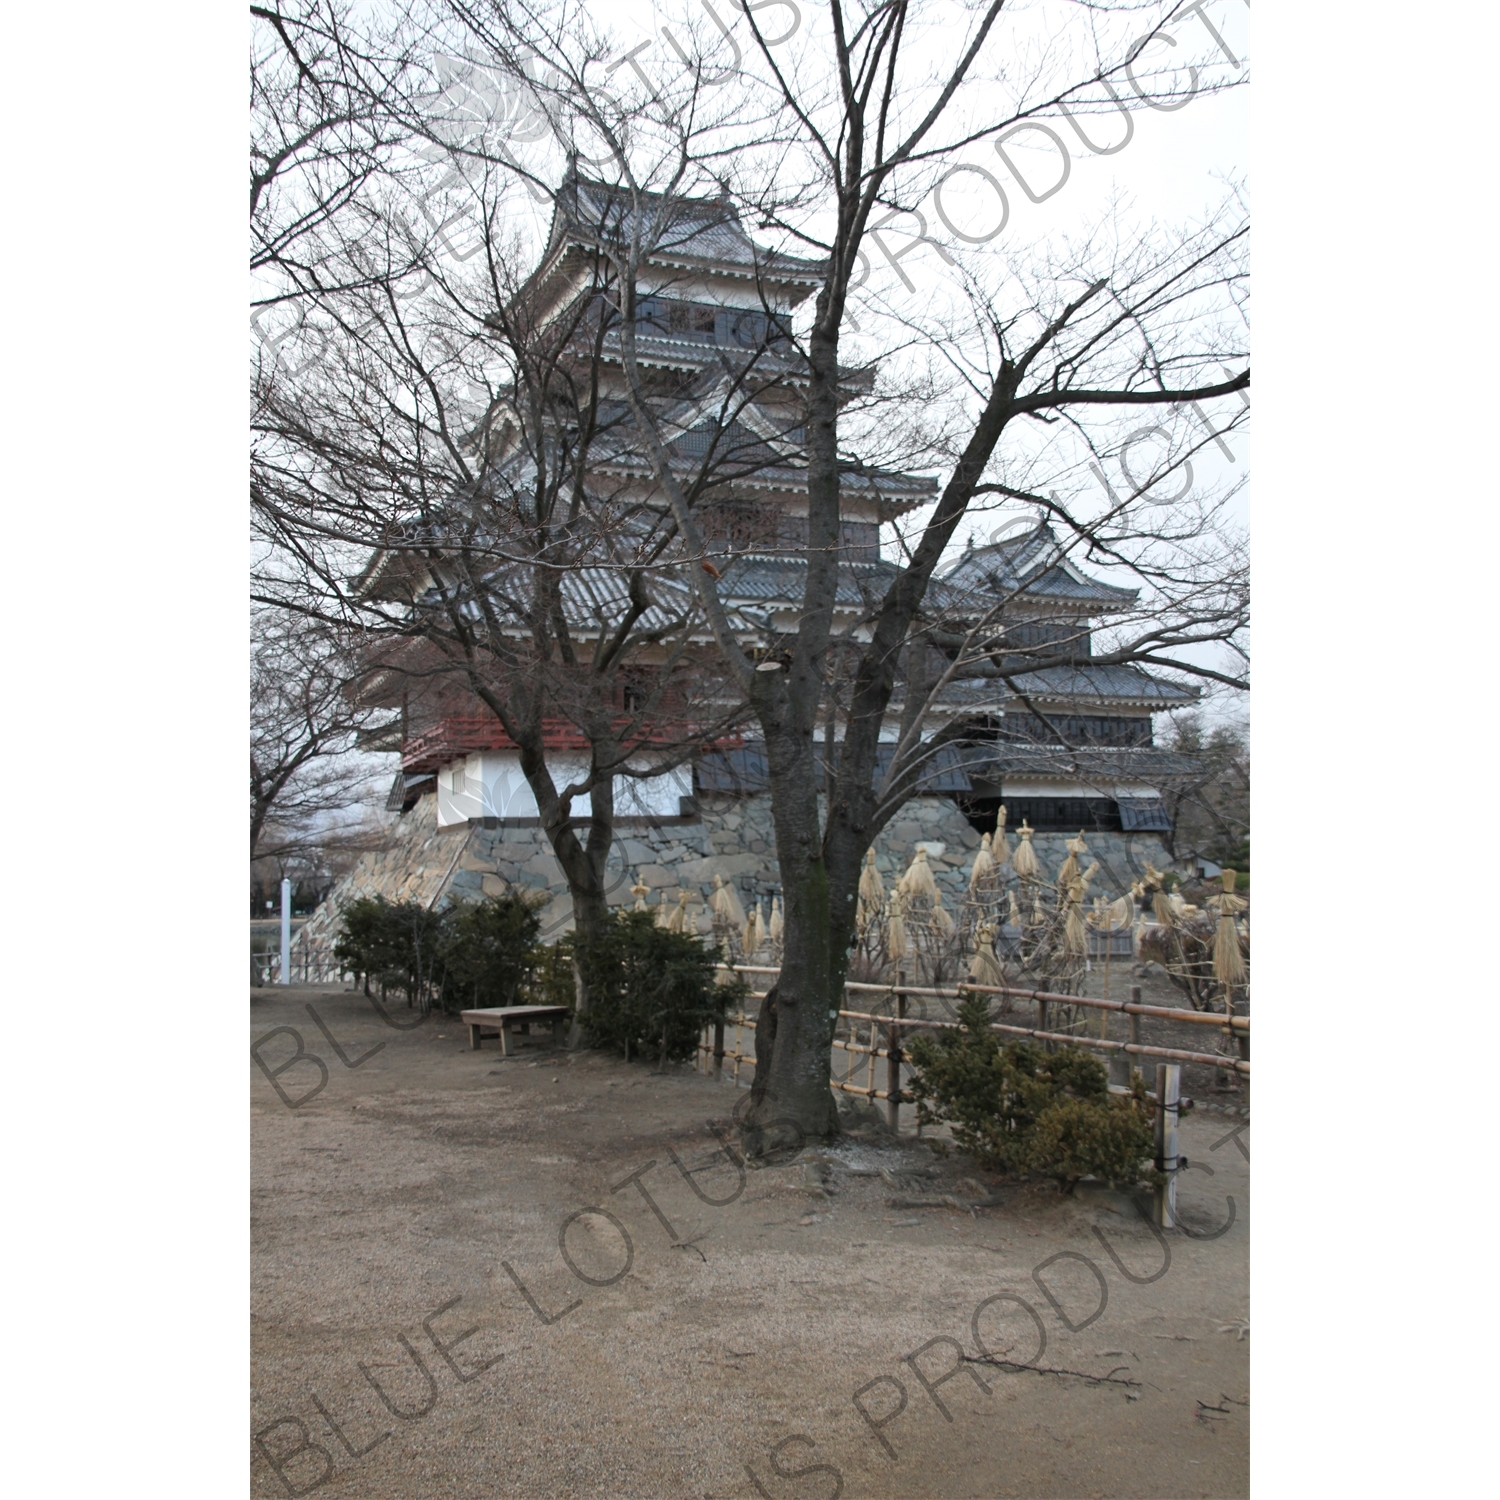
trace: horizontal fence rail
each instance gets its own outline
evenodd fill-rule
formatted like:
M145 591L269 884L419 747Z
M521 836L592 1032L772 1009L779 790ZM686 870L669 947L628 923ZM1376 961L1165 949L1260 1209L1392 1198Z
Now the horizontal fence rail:
M318 984L337 983L354 976L336 960L328 957L316 957L307 953L299 953L293 950L290 964L290 982L296 984ZM281 983L281 963L279 951L251 953L251 983L259 987Z
M885 1101L890 1125L899 1129L899 1105L914 1102L902 1086L902 1069L911 1074L901 1045L904 1033L958 1029L959 1021L906 1015L907 998L934 998L956 1003L969 994L990 995L1032 1003L1038 1007L1038 1024L1030 1027L992 1020L990 1031L1052 1044L1070 1044L1105 1054L1129 1066L1133 1058L1204 1065L1248 1076L1250 1017L1208 1013L1140 1003L1136 987L1129 1002L1013 987L966 984L952 988L850 981L845 984L846 1005L858 997L888 996L894 1012L882 1015L865 1009L844 1008L838 1012L839 1028L849 1034L835 1037L831 1046L848 1058L844 1078L830 1077L832 1088L873 1101ZM698 1067L718 1077L731 1062L733 1083L739 1086L742 1067L755 1068L755 1050L745 1051L743 1033L756 1031L756 1018L742 1010L703 1030L698 1050ZM1142 1043L1139 1030L1143 1018L1214 1027L1237 1046L1238 1056ZM1112 1011L1130 1019L1129 1041L1048 1028L1048 1008L1066 1006L1100 1013L1103 1024ZM774 965L734 965L733 972L747 977L780 974ZM1125 1078L1116 1078L1110 1086L1117 1092L1128 1092ZM725 1048L726 1032L732 1026L736 1032L734 1048ZM877 1060L886 1059L884 1087L878 1077ZM751 990L749 999L764 1000L766 990Z

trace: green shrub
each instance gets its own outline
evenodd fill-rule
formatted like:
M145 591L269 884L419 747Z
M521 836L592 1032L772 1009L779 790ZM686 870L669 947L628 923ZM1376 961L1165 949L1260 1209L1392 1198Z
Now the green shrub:
M392 989L405 993L409 1002L422 996L440 972L440 946L444 917L415 902L391 902L379 897L356 898L342 912L343 930L335 944L335 957L356 975L363 976L366 994L372 977L381 985L382 990Z
M657 1057L660 1062L684 1060L694 1055L703 1026L723 1016L728 1004L743 997L744 985L725 986L714 983L718 959L691 934L669 932L657 926L653 915L623 911L607 917L596 934L586 938L575 934L571 945L589 990L589 1010L579 1019L592 1045L620 1048L628 1060L634 1053Z
M1069 1188L1084 1176L1091 1176L1107 1182L1130 1185L1143 1179L1154 1143L1150 1113L1133 1099L1112 1098L1106 1094L1102 1099L1061 1098L1046 1108L1037 1120L1031 1143L1031 1170L1055 1178Z
M479 1008L529 1003L527 991L538 956L536 942L541 926L540 910L549 898L544 894L514 891L453 907L445 915L439 945L439 955L442 968L442 1002L445 1009Z
M1152 1117L1139 1079L1128 1099L1109 1095L1105 1067L1080 1048L1065 1045L1053 1053L1024 1042L1002 1043L990 1029L987 1002L972 995L961 1006L958 1029L914 1040L908 1052L916 1071L911 1088L922 1123L949 1123L955 1143L986 1167L1011 1175L1033 1174L1055 1178L1070 1190L1084 1175L1129 1185L1143 1178L1153 1146Z
M365 992L369 993L370 976L379 973L382 966L377 950L382 930L382 915L385 902L379 898L361 897L346 903L340 915L342 929L334 945L334 956L344 968L363 981Z
M532 983L533 996L536 1003L565 1006L573 1010L577 1001L577 987L573 962L573 933L563 935L555 944L538 947L535 956Z

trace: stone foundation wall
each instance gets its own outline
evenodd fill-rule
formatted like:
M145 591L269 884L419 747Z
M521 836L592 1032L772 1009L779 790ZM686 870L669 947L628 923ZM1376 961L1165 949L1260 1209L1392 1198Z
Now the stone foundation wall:
M307 952L317 961L330 961L344 903L367 894L434 905L498 894L516 885L552 893L543 915L543 936L553 940L572 927L571 903L559 865L539 827L474 825L437 831L435 797L430 793L394 825L387 848L365 856L335 888L295 939L297 953ZM618 828L608 864L608 898L612 906L630 906L636 876L652 890L651 905L663 898L671 905L684 887L702 900L718 876L733 883L745 908L780 891L769 795L707 800L697 820ZM980 839L951 799L931 795L910 801L876 840L877 865L889 890L909 864L919 842L927 844L930 864L950 910L957 910L967 888L969 870ZM1090 854L1102 867L1090 891L1114 897L1142 875L1147 860L1163 869L1169 857L1156 834L1087 833ZM1053 875L1067 856L1065 832L1043 832L1032 840L1046 874Z

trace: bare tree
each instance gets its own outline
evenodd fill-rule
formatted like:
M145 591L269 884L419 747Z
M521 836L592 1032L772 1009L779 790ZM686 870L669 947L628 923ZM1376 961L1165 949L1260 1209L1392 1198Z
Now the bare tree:
M371 714L351 697L351 661L343 645L326 631L308 628L305 620L262 607L253 614L250 715L250 854L252 862L270 860L283 864L320 846L370 791L371 765L356 753L359 733Z
M779 1119L812 1136L836 1130L828 1057L854 926L859 866L873 839L946 745L962 743L1001 695L1033 708L1037 676L1077 664L1067 638L1026 631L1026 585L968 603L939 576L961 527L997 502L1031 504L1048 517L1060 550L1130 578L1140 604L1116 618L1094 659L1242 686L1246 604L1243 544L1223 519L1224 496L1193 491L1191 459L1242 418L1216 410L1207 438L1187 416L1249 387L1242 303L1247 225L1237 195L1188 231L1129 230L1108 217L1080 240L1045 240L997 260L947 252L956 295L907 312L858 291L880 225L938 193L962 151L1045 123L1115 112L1126 81L1144 104L1169 110L1211 87L1206 68L1147 68L1142 57L1186 6L1097 5L1062 28L992 3L944 10L944 47L932 48L929 7L893 0L853 8L834 0L793 66L747 7L739 42L699 20L673 33L680 70L632 82L629 55L578 6L448 3L423 11L425 34L455 51L480 52L568 152L588 155L612 184L594 250L599 319L569 331L575 341L597 325L623 375L622 404L580 404L577 380L560 409L591 412L646 466L654 487L599 494L599 427L581 424L565 446L580 505L592 506L588 548L549 553L556 510L528 499L520 521L495 500L506 462L542 449L501 420L531 377L513 357L505 381L487 371L528 285L491 212L505 179L544 192L550 179L480 133L454 137L414 93L402 97L411 130L462 158L461 185L482 204L483 263L466 281L438 267L380 204L360 202L337 226L350 300L324 308L349 354L296 395L277 371L261 383L260 514L299 551L304 579L330 591L348 548L361 542L421 563L421 584L378 627L398 633L423 618L422 636L522 742L527 718L492 683L563 679L539 664L594 673L570 705L595 750L589 776L559 789L537 774L538 806L593 796L596 822L609 814L604 783L630 761L598 710L614 633L601 626L569 661L574 628L557 629L564 577L606 562L623 580L627 643L655 607L673 622L653 647L686 664L688 639L706 633L718 650L726 716L746 705L766 744L786 918L782 975L763 1018L751 1138ZM646 351L642 275L681 234L687 206L712 199L768 230L819 270L810 314L774 336L792 342L808 501L805 583L794 623L745 619L714 567L709 464L684 462L679 413ZM841 610L841 497L867 461L899 458L945 470L935 504L900 539L901 557L855 621ZM895 385L842 354L858 295L905 354ZM508 623L491 605L509 568L530 579L554 569L559 586L525 594ZM408 313L400 292L408 266L421 263L445 313ZM338 586L336 612L368 611L373 595ZM735 425L728 405L708 427L710 449ZM467 383L478 392L460 421L449 393ZM967 688L979 706L968 721L947 708ZM890 419L912 391L924 396L916 419ZM764 297L775 253L757 259L754 281ZM1161 451L1143 462L1142 415Z
M1206 726L1201 712L1178 715L1173 721L1167 742L1171 749L1197 763L1198 772L1173 786L1167 797L1172 816L1171 851L1176 859L1195 855L1243 872L1249 865L1250 752L1248 732L1241 721Z
M541 272L501 230L501 179L483 165L463 182L476 201L477 251L458 264L422 226L385 200L357 200L337 227L341 253L359 268L310 300L326 330L324 357L296 374L263 365L257 369L252 490L257 525L279 562L257 580L257 596L316 622L359 632L365 673L362 701L419 706L426 721L485 714L513 749L570 890L578 927L591 930L606 913L606 863L616 826L616 788L661 777L741 719L738 695L724 700L697 598L680 574L675 526L643 497L652 476L627 433L634 418L619 386L619 296L613 261L597 247L611 237L612 201L574 192L558 204L556 253ZM671 379L652 397L653 410L690 408L713 429L678 466L696 496L767 461L763 441L735 433L736 413L780 378L749 349L710 395ZM574 818L574 804L587 799L589 818Z
M421 86L428 54L419 30L397 12L390 19L373 16L349 0L272 0L251 6L249 223L251 232L252 318L259 363L291 369L321 358L326 332L310 320L318 296L365 283L361 264L341 252L346 231L359 220L351 211L375 192L397 191L429 165L411 154L399 104Z
M827 38L808 41L801 67L785 66L751 10L756 82L781 105L777 130L739 136L737 152L701 125L697 109L705 67L701 58L677 81L609 94L598 87L602 40L569 9L464 8L464 15L514 67L528 54L545 60L551 105L604 142L630 206L627 243L618 250L623 360L638 430L689 560L705 555L706 538L652 411L636 338L635 284L672 220L672 203L712 182L825 261L822 282L803 338L809 511L806 584L798 619L767 661L746 648L714 573L687 567L723 658L765 737L786 919L782 973L763 1014L758 1050L771 1043L747 1123L752 1137L777 1120L818 1137L838 1128L828 1078L829 1052L854 925L859 865L879 828L910 791L941 737L921 733L931 689L907 695L900 751L877 776L878 751L913 635L928 626L933 579L971 506L994 494L1042 504L1083 552L1132 570L1151 586L1150 616L1120 636L1108 659L1239 679L1202 663L1192 648L1236 637L1245 613L1234 548L1211 548L1214 514L1163 519L1159 482L1188 462L1181 423L1145 482L1100 508L1015 477L1039 472L1037 451L1019 431L1031 423L1063 427L1095 462L1130 443L1117 414L1174 411L1249 387L1241 310L1246 224L1233 194L1220 214L1180 236L1153 229L1131 239L1101 231L1079 244L1038 246L1031 258L963 268L971 326L966 334L929 317L908 320L949 365L947 423L939 444L950 474L876 606L855 635L836 638L841 488L847 483L850 374L839 354L874 215L914 210L961 149L1070 107L1076 115L1113 107L1088 91L1129 79L1143 99L1168 109L1201 84L1154 72L1143 86L1138 64L1175 9L1164 5L1144 37L1107 27L1111 6L1095 6L1080 46L1037 49L1021 18L1005 34L1002 0L947 16L965 29L937 62L915 42L919 7L897 0L855 8L829 0ZM973 662L1002 650L994 613L972 622L939 688ZM1066 649L1029 652L1031 672L1069 663ZM821 74L805 65L818 44L827 48ZM1119 9L1139 28L1141 6Z

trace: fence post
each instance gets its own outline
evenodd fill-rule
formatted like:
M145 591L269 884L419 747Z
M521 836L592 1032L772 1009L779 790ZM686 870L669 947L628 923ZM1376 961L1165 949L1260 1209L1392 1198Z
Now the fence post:
M900 1071L902 1058L901 1037L897 1024L892 1024L889 1029L889 1039L887 1065L887 1092L888 1122L893 1132L899 1134ZM903 989L898 989L895 998L897 1020L904 1018L906 1013L906 995ZM897 986L904 984L904 971L897 970Z
M289 879L283 878L280 884L281 909L280 914L280 984L290 986L291 900L292 885Z
M1129 1018L1129 1043L1134 1046L1141 1045L1140 1025L1141 1019L1138 1014L1131 1014ZM1129 1059L1129 1077L1133 1077L1135 1073L1143 1071L1138 1060L1140 1054L1128 1055ZM1130 988L1130 1004L1135 1005L1141 1004L1141 987L1137 985Z
M721 1018L715 1021L713 1031L712 1075L716 1080L721 1079L724 1059L725 1021Z
M1111 1086L1129 1087L1130 1079L1131 1057L1127 1052L1117 1051L1109 1054L1108 1067L1109 1082ZM1101 1027L1101 1033L1105 1030L1109 1013L1108 1011L1100 1011L1105 1023ZM1136 1018L1130 1017L1131 1022Z
M1180 1066L1175 1064L1158 1064L1156 1071L1157 1108L1155 1130L1155 1165L1158 1171L1166 1174L1166 1182L1155 1189L1155 1224L1162 1229L1175 1227L1176 1205L1176 1178L1178 1159L1178 1103L1180 1095Z

